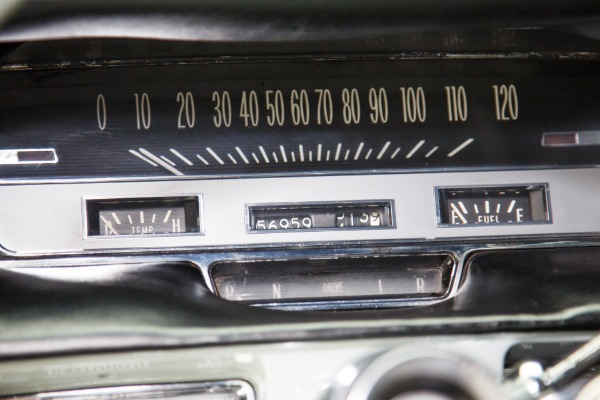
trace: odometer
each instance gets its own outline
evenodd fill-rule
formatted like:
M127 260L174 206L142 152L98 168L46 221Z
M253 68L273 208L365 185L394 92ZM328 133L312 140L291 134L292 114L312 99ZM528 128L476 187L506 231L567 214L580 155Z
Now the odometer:
M472 167L509 168L528 166L543 167L559 165L597 165L600 159L598 144L600 94L589 89L600 84L598 61L566 60L505 60L391 59L376 58L355 60L262 60L142 65L103 66L3 72L0 76L0 170L4 178L43 177L99 177L236 176L244 174L392 170L458 170Z

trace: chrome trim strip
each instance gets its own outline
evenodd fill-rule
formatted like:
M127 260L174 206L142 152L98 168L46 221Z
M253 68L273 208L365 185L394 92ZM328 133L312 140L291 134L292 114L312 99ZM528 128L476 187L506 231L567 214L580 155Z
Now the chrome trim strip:
M502 171L506 172L556 170L556 165L544 165L518 166L500 166L479 167L475 169L471 167L418 168L414 169L401 168L355 169L338 171L334 170L291 172L275 172L247 173L243 175L232 173L214 175L204 174L194 174L182 176L167 175L161 176L141 176L107 177L43 178L6 178L0 179L0 186L29 185L83 184L88 183L130 183L202 180L203 181L226 180L238 180L268 178L324 177L333 176L380 175L407 174L454 173L487 172L495 172ZM569 166L562 166L559 168L573 170L599 168L600 165L573 165Z
M404 52L361 54L333 54L300 56L296 55L240 56L206 57L199 56L193 57L175 57L167 60L161 59L108 59L98 60L92 63L79 61L73 62L68 61L57 63L48 62L38 64L16 63L0 65L0 72L27 71L42 69L66 69L113 68L139 66L183 65L206 64L227 64L277 62L313 62L391 60L442 60L446 59L457 60L515 60L519 59L528 60L596 60L600 58L599 52L564 51L532 52L466 52L462 53L429 51L427 52Z
M199 396L195 399L220 400L255 400L254 390L248 382L241 380L221 381L196 383L164 384L108 387L38 393L31 395L2 397L0 400L64 400L73 399L98 400L121 399L146 399L165 398L177 400L179 398L184 399L190 395Z

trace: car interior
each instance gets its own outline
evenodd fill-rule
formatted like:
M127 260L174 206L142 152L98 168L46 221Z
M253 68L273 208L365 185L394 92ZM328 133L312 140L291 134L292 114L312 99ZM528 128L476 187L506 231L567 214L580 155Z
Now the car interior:
M600 83L600 2L587 0L343 0L128 0L4 0L0 2L0 400L389 400L600 399Z

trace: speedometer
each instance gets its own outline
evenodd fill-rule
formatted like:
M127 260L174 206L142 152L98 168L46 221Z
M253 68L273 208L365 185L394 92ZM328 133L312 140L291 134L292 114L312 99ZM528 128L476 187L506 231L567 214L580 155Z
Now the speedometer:
M496 168L545 167L556 165L596 165L600 160L596 146L600 144L599 93L590 89L599 85L598 62L590 60L410 59L379 58L365 59L343 59L261 60L204 60L184 63L160 62L145 64L115 63L75 68L28 69L8 66L0 78L0 171L5 178L48 177L71 178L100 177L235 176L246 174L317 173L386 170L459 170L472 167Z

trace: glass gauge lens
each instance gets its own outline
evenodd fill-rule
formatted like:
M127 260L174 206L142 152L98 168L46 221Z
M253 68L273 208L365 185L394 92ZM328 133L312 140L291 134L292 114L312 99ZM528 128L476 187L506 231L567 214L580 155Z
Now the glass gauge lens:
M166 235L177 235L201 232L198 197L169 197L165 198L117 199L87 200L88 236L120 237L125 236Z
M318 204L270 205L253 205L248 207L249 225L247 229L251 232L288 231L307 230L330 229L337 230L393 228L393 209L391 201L376 201L372 202L362 201L353 202Z
M475 167L506 169L524 166L595 165L600 164L600 137L600 92L588 89L600 85L600 62L591 60L566 61L546 60L396 60L381 58L350 60L288 60L153 64L67 69L3 71L0 78L0 174L4 179L64 177L148 177L217 176L272 173L279 174L393 170L462 170Z
M168 206L157 208L152 208L141 206L140 207L125 209L108 209L99 212L100 226L100 235L104 236L117 235L135 235L158 234L176 234L185 232L186 220L185 209L180 206L173 207Z
M211 273L218 295L228 300L257 303L268 302L305 301L328 299L367 299L398 298L413 299L437 297L444 295L448 289L454 262L449 255L413 255L411 256L383 256L373 257L300 260L278 260L243 262L218 262L211 267Z
M529 186L527 187L478 188L444 189L440 189L439 193L440 201L440 219L441 225L457 225L461 226L499 224L513 224L549 222L549 213L547 209L546 193L545 186Z

